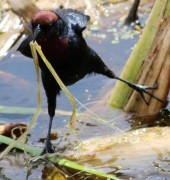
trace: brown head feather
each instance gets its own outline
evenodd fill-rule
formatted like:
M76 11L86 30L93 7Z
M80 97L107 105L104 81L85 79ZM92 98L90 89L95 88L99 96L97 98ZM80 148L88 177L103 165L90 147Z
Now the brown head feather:
M46 10L46 11L44 10L42 11L40 11L34 14L32 18L32 23L35 24L45 25L51 23L52 23L58 20L59 19L59 15L58 17L54 12Z

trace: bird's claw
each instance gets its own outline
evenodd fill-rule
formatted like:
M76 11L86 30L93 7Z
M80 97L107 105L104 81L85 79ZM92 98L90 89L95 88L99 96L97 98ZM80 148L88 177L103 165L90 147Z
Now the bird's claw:
M144 93L149 95L151 97L157 100L158 101L163 103L164 101L155 96L147 90L154 90L158 88L158 84L156 82L154 86L143 86L138 84L134 84L126 80L120 78L116 76L114 78L123 82L127 84L127 85L135 90L140 93L141 96L144 101L147 105L149 105L149 101L145 98Z
M155 99L160 102L164 102L164 101L160 99L148 91L149 90L154 90L158 88L157 82L154 86L145 86L134 84L128 85L131 87L138 92L139 92L142 98L147 105L149 105L149 101L145 98L144 93Z
M156 83L155 82L154 86L141 86L146 90L153 90L158 89L158 84Z
M140 94L142 98L147 105L149 105L149 102L145 97L143 92L140 92Z
M41 153L41 155L43 155L47 153L54 153L55 151L53 147L52 146L51 142L49 141L47 141L43 150Z

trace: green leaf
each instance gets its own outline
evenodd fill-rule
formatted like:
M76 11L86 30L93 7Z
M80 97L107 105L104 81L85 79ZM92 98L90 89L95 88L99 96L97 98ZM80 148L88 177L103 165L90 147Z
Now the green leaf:
M35 113L37 108L22 107L7 106L0 106L0 114L34 114Z
M113 180L119 180L118 178L112 175L107 174L90 168L85 167L76 163L61 157L59 157L55 154L49 154L51 155L47 155L47 157L50 162L57 163L62 166L68 167L73 169L85 172L94 175L108 179ZM19 142L15 143L16 141L10 138L6 137L2 135L0 135L0 142L5 144L8 145L15 144L14 147L20 150L26 151L28 153L34 156L40 156L42 150L39 148L30 146Z

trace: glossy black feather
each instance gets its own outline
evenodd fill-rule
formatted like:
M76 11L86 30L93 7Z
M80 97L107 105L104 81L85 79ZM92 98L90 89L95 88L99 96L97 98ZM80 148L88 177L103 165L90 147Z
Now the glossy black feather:
M61 17L61 18L65 23L69 30L71 30L71 29L78 33L82 32L86 28L87 24L90 20L90 16L86 15L75 10L69 9L57 9L52 11L54 12Z
M137 85L117 77L114 74L104 63L96 52L91 48L87 44L84 38L82 33L84 29L85 29L90 18L87 16L74 10L68 9L58 9L54 11L57 15L57 18L52 12L52 16L58 20L51 23L47 23L37 24L36 21L32 21L32 30L34 34L26 38L21 44L18 49L22 54L28 57L32 57L30 49L29 44L32 40L36 40L39 45L41 45L42 50L46 57L53 67L63 82L66 86L71 85L75 83L84 77L88 74L95 73L102 74L110 78L114 78L122 81L143 95L143 92L148 94L146 90L148 87ZM48 133L45 150L42 152L52 152L51 144L50 139L50 134L53 116L55 115L56 102L56 98L60 91L61 90L51 73L43 62L39 56L39 64L41 69L41 73L43 85L46 92L48 104L48 112L50 116L50 121ZM151 97L153 97L158 100L159 99L152 95ZM48 16L45 16L46 20L48 20ZM39 22L42 22L43 18L41 18ZM44 16L46 12L43 12L43 16ZM50 14L48 11L48 15Z
M77 27L85 28L89 20L89 16L87 16L74 10L68 9L69 10L59 9L54 12L62 18L64 26L63 31L58 35L48 35L48 39L43 39L44 32L37 40L38 44L40 44L45 55L63 82L66 86L71 85L75 83L84 77L88 74L95 73L99 73L107 76L111 78L114 78L114 73L110 70L106 66L96 52L88 46L86 42L81 33L77 33L78 30ZM47 97L49 108L49 112L50 116L54 115L56 96L59 92L60 88L43 62L39 57L39 62L42 73L42 79L44 87ZM33 34L23 41L18 49L22 54L28 57L32 57L30 49L29 44L33 39ZM67 40L68 44L64 45L62 44L62 40ZM49 25L49 28L55 28L58 21L53 27Z
M30 45L29 45L32 40L33 42L33 36L32 35L28 36L26 39L25 38L19 46L17 50L18 51L20 51L23 55L27 57L32 58L31 49L30 50Z

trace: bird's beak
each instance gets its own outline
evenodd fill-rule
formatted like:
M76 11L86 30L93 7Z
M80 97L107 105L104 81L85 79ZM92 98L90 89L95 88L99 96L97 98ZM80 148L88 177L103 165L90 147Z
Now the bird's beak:
M35 41L37 37L41 30L39 23L38 25L34 31L33 36L33 41Z

